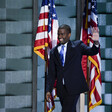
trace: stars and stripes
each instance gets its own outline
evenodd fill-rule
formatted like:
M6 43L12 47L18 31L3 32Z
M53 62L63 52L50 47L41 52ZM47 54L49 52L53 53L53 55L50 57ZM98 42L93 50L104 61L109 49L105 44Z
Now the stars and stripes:
M49 53L52 48L56 46L58 42L57 37L58 23L56 11L55 7L54 0L44 0L42 1L42 5L41 7L39 19L38 24L37 30L36 37L34 45L34 52L38 55L43 59L45 59L46 52L45 54L45 48L47 48L47 59L49 59ZM52 94L51 102L47 102L47 112L51 112L55 107L54 103L54 99L56 96L56 91L57 90L53 89Z
M101 80L101 62L100 49L99 52L97 55L91 56L88 57L90 63L89 64L90 80L89 89L90 87L89 96L89 111L95 107L101 104L102 103L101 94L101 85L102 87ZM93 35L92 34L91 28L94 27L98 27L98 23L97 8L97 1L95 0L86 0L85 3L86 4L85 7L83 15L83 26L81 30L81 39L87 46L88 42L90 47L93 45L93 41L88 37ZM86 78L87 80L87 58L85 55L82 59L82 67Z
M37 30L36 37L34 45L34 52L38 55L43 59L46 57L44 57L45 55L45 47L48 47L48 54L50 50L51 49L56 46L58 41L57 40L57 35L58 23L56 11L55 7L54 0L44 0L42 1L42 5L41 7L39 19L38 26Z

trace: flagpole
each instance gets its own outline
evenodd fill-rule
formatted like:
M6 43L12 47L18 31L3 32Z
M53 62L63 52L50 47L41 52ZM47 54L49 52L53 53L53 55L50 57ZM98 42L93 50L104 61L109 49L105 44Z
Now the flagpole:
M89 69L89 60L87 55L87 83L89 88L89 80L90 82L89 77L90 76ZM85 29L88 29L88 0L87 0L86 4L87 2L86 7L86 18ZM89 90L87 93L87 112L89 112ZM87 40L87 44L89 47L89 40Z
M44 88L45 86L44 97L44 112L46 112L47 108L46 103L47 103L46 100L46 85L47 73L47 47L45 47L45 84Z
M47 107L46 102L47 104L46 97L46 88L47 76L47 69L48 61L47 54L48 56L47 51L47 47L45 47L45 57L44 55L45 59L45 86L44 99L44 112L45 112L47 111Z
M89 60L87 56L87 83L89 88L89 81L90 83L89 75L90 77L89 66ZM87 112L89 112L89 90L87 93Z
M47 60L45 60L45 84L44 88L45 86L44 97L44 112L46 112L47 108L46 103L47 103L46 98L46 83L47 71Z
M81 35L80 34L81 30L81 26L83 22L82 23L83 19L83 13L85 0L77 0L77 22L76 26L77 24L76 28L77 27L76 31L77 29L76 34L76 40L80 40ZM85 104L85 93L81 93L80 95L79 102L77 104L77 111L81 112L85 112L85 108L84 110Z

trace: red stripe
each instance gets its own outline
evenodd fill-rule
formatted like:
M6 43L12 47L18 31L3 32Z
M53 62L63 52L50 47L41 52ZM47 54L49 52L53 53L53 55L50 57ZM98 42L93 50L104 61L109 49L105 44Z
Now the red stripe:
M82 58L82 62L80 63L82 63L82 67L85 78L87 81L87 56L85 54ZM84 18L83 24L84 22L83 26L84 24L82 31L82 40L87 46L87 38L88 40L87 36L88 38L87 29L85 29L85 21L84 23L85 19Z
M47 12L43 13L40 13L39 19L43 19L48 18L49 13Z
M91 15L91 9L88 9L88 15Z
M91 86L90 90L93 90L94 86L95 88L95 83L96 73L95 74L94 78L91 80L91 85L89 86ZM92 66L91 64L92 68L94 67L93 63ZM96 72L96 70L94 71ZM92 77L92 76L91 75L91 77Z
M49 39L45 38L43 39L35 40L34 47L42 46L45 45L46 42L47 44L48 40Z
M49 111L49 107L47 105L47 112Z
M48 33L48 38L49 48L52 49L52 43L50 35ZM53 25L53 21L52 19L52 24L51 35L52 37Z
M93 106L92 105L92 103L91 103L89 107ZM90 101L90 100L89 99L89 101Z
M95 78L99 75L97 71L97 68L95 68L95 75L91 82L91 90L94 88L95 84ZM99 63L97 57L98 56L92 56L92 57L97 63L99 68ZM91 71L93 69L94 65L95 64L91 63ZM101 77L99 77L99 79L98 79L101 85ZM101 72L100 75L101 76Z
M96 88L95 89L94 94L96 102L100 101L101 99L98 92Z
M92 91L94 87L95 87L95 89L93 93L95 97L96 102L100 101L101 99L98 92L95 86L95 80L95 79L98 75L96 68L95 71L95 75L92 81L91 80L91 84L90 93ZM98 80L99 80L99 81L101 85L101 80L100 80L99 79L101 78L100 76L99 78ZM93 63L92 65L92 69L94 67ZM99 75L101 76L101 74ZM90 95L90 97L91 97L91 96ZM92 107L92 104L91 105Z
M95 24L95 20L94 22L92 18L90 21L91 21L90 24L90 26L94 27L98 27L96 23Z
M44 31L44 26L39 26L37 29L37 33L42 33L40 32L48 31L48 25L45 25L45 29Z
M52 49L52 42L50 37L48 33L48 38L49 48Z
M85 29L85 25L84 24L82 31L82 40L87 46L87 42L88 36L87 29Z
M101 71L100 74L99 81L102 86L101 75Z
M96 60L94 61L98 64L98 68L100 68L100 67L97 55L93 55L95 56L90 56L94 59L92 60Z
M43 49L39 49L38 52L40 52L44 57L45 55L45 50Z

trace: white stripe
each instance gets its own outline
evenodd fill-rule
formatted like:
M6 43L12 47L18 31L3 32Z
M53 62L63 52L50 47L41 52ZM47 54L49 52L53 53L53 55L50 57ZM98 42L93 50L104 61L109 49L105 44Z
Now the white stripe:
M81 26L81 31L80 40L82 40L82 36L83 28Z
M90 40L89 46L92 47L93 45L93 44Z
M92 80L89 81L92 81L95 75L95 66L94 66L91 71L91 75L90 79Z
M96 100L94 94L92 92L91 97L91 102L93 106L96 102Z
M53 28L52 32L53 30L52 39L51 37L52 44L52 48L56 46L57 44L57 38L58 26L58 21L57 20L53 20L53 27L51 28Z
M93 35L92 34L91 28L88 28L88 34L89 34Z
M52 50L48 47L47 47L48 59L50 59L50 50Z
M53 107L52 102L47 102L47 106L49 109L49 110Z
M48 32L46 30L45 32L37 33L36 36L36 40L43 39L48 37Z
M95 15L92 11L91 13L91 18L97 25L97 15Z
M45 25L49 25L48 24L48 19L40 19L38 23L38 27L41 26L43 26L45 22Z
M99 69L101 72L101 58L99 54L98 52L97 57L99 64Z
M88 9L91 9L91 4L92 3L88 2Z
M49 10L47 5L43 6L42 6L40 11L40 15L42 13L49 12Z
M51 31L48 33L50 38L51 40Z
M52 93L53 99L55 97L56 93L55 88L54 90L53 88Z
M53 107L52 102L50 102L49 107L51 109Z
M95 81L95 85L100 97L101 97L101 85L98 79Z

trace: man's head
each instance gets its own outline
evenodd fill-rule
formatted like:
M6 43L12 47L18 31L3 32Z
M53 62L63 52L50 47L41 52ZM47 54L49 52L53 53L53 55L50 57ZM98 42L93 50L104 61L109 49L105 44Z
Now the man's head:
M71 30L70 26L64 24L62 25L58 28L58 38L60 43L63 44L67 43L70 39L71 34Z

